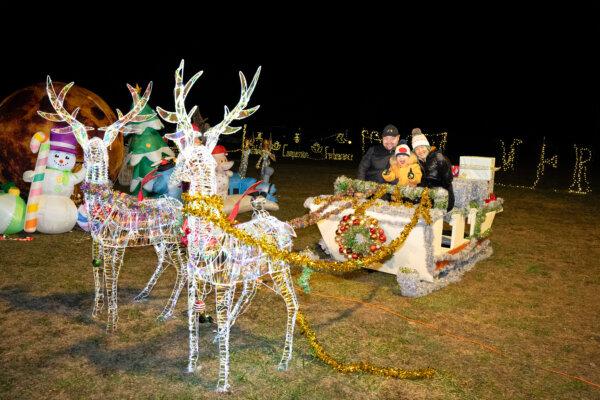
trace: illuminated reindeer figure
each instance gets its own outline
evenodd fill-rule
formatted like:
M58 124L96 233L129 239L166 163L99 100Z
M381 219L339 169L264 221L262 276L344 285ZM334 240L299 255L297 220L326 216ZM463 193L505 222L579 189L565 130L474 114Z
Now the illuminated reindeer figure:
M298 305L291 277L289 265L271 260L257 248L245 245L201 218L189 214L188 221L190 231L188 238L188 313L190 350L188 372L195 372L198 355L198 319L195 314L196 305L202 304L207 293L206 289L199 292L199 287L214 287L216 302L216 318L219 330L214 341L218 341L220 364L217 391L228 391L229 355L229 335L231 326L250 303L263 276L270 275L273 283L272 290L283 297L287 310L287 326L283 356L278 366L279 370L286 370L292 355L293 334ZM177 163L171 179L173 184L183 180L190 182L189 195L211 196L216 194L216 163L211 153L221 134L231 134L240 129L229 126L232 122L252 115L259 107L245 109L258 79L260 67L248 88L244 75L240 71L241 89L240 102L230 111L226 106L224 120L202 134L193 130L190 118L196 107L188 114L185 109L185 97L202 72L197 73L187 84L183 84L183 70L184 64L183 59L175 75L175 112L169 112L158 107L157 111L165 121L177 124L177 132L167 136L176 143L180 151ZM256 237L268 235L272 238L279 248L291 249L294 232L292 227L263 211L255 210L252 220L236 227ZM241 284L241 289L236 299L237 284ZM210 212L219 213L216 205Z
M92 316L96 317L103 307L105 291L108 302L108 313L107 332L116 330L118 317L117 302L117 283L126 247L153 245L158 255L159 267L146 288L138 297L142 297L147 294L162 271L165 256L177 270L177 278L171 296L160 317L165 318L171 316L180 292L185 283L186 276L180 272L180 267L184 262L180 251L178 234L181 217L182 203L169 197L139 201L123 193L114 191L108 177L108 148L121 131L134 133L136 128L125 125L130 122L143 122L154 115L138 115L149 99L152 87L151 82L141 99L133 87L127 85L134 101L134 108L124 116L118 109L118 120L109 126L98 129L105 132L102 140L98 137L88 138L87 131L94 129L86 127L76 119L79 108L70 113L63 106L64 99L73 82L65 86L57 96L50 77L47 77L47 94L55 113L37 112L43 117L54 122L65 122L69 124L78 142L83 149L86 174L82 187L90 222L93 245L92 253L95 288L95 298Z

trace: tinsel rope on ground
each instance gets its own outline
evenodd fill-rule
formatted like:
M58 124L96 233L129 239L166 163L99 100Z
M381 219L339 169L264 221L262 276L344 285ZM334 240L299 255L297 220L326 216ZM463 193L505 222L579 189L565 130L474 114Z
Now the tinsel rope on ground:
M315 353L316 357L337 371L343 373L351 373L362 372L382 376L403 379L417 379L430 378L434 376L435 372L433 368L410 370L392 367L380 367L364 362L349 363L345 364L338 361L329 354L318 341L315 333L311 328L306 318L303 313L299 311L297 315L296 321L301 328L311 347Z
M379 262L392 255L404 242L414 227L418 223L419 217L423 218L427 224L431 224L431 217L429 213L431 203L427 189L423 191L419 205L415 210L409 223L405 225L401 233L392 242L370 255L361 259L343 261L343 262L312 259L306 254L279 249L270 237L265 236L255 237L244 231L236 228L222 211L223 205L222 197L216 195L208 196L183 194L184 212L204 220L214 225L225 233L234 237L242 243L248 246L258 247L273 260L297 266L308 267L314 270L325 272L348 272L358 270L364 266Z

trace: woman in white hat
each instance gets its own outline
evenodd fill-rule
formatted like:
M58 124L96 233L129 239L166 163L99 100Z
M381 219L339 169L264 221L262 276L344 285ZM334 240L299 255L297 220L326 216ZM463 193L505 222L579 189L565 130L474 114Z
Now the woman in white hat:
M417 157L423 173L419 186L424 187L442 187L448 191L448 211L454 207L454 195L452 185L453 178L450 161L439 151L433 151L427 139L418 127L412 130L412 144L413 150Z

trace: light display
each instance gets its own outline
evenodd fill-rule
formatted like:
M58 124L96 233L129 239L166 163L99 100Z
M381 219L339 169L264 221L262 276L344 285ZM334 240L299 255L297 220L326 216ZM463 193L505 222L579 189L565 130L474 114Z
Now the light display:
M316 142L311 146L311 150L315 153L321 153L321 152L323 148L320 144L321 143Z
M531 188L534 189L536 188L540 180L544 174L546 166L550 165L553 169L558 167L558 155L555 155L549 158L546 158L546 147L545 138L543 138L542 146L540 155L540 159L538 163L536 173L536 177L533 184Z
M592 157L592 148L588 146L582 146L574 143L575 160L572 177L567 193L586 195L591 191L591 187L589 179L589 163ZM554 168L558 168L558 155L556 154L549 158L546 157L546 143L544 137L540 151L540 157L536 169L536 174L532 185L518 185L499 183L495 183L499 186L511 187L525 189L536 189L546 171L547 166ZM510 149L507 154L504 141L499 140L502 160L501 171L515 171L517 165L516 161L517 147L525 142L521 139L514 137ZM563 191L556 187L554 191L558 192Z
M284 349L279 369L286 370L292 355L293 334L298 305L288 264L266 260L260 249L241 243L212 224L192 214L188 219L190 231L188 235L188 314L190 351L188 369L191 373L195 370L198 357L198 320L193 309L198 300L203 302L207 294L206 286L200 283L208 283L214 290L216 301L217 337L220 361L217 391L226 391L229 387L229 333L238 316L246 309L255 292L261 276L269 275L272 279L272 290L283 298L287 311L287 324ZM204 132L205 144L195 143L194 139L197 134L191 127L190 114L185 111L185 97L199 74L195 75L187 84L183 84L183 72L184 64L183 59L177 71L174 93L175 99L175 113L158 108L159 115L167 121L177 123L177 132L167 136L174 140L180 151L176 168L171 179L175 181L190 181L189 195L213 196L216 192L215 162L211 152L221 135L235 133L239 128L230 127L231 122L251 116L259 107L246 108L259 77L260 67L248 87L244 74L240 73L241 93L239 103L230 111L226 106L223 121ZM241 230L255 236L267 235L278 248L291 249L294 230L288 224L278 220L260 209L260 201L254 202L255 210L252 220L236 226ZM237 283L242 283L241 291L237 290ZM219 212L215 206L214 213Z
M352 144L352 141L348 139L347 135L347 131L344 133L338 133L334 136L336 136L336 142L342 144Z
M502 162L501 171L514 171L515 167L516 152L519 145L523 143L522 139L517 138L513 138L510 149L507 153L506 149L505 144L503 140L499 140L501 147L501 158Z
M573 173L572 182L569 188L569 193L582 194L587 194L591 192L590 183L588 179L588 164L592 158L592 151L590 147L580 146L576 144L574 146L576 160Z
M151 82L141 99L133 87L128 85L135 106L125 116L117 109L118 120L109 126L99 129L105 132L102 139L96 137L89 139L87 133L89 129L76 119L78 108L70 114L62 105L68 91L74 83L67 84L57 95L49 76L47 82L47 93L55 114L38 111L39 115L53 122L66 122L70 127L84 152L85 179L81 187L84 192L85 203L90 220L90 231L93 239L92 262L95 286L95 298L92 316L96 317L103 307L106 295L108 306L107 331L113 331L117 328L118 315L117 294L119 273L122 266L124 253L127 247L153 245L159 257L159 265L154 277L158 278L162 270L165 253L177 271L177 278L168 303L160 316L165 319L170 316L185 281L184 275L180 273L179 265L183 264L182 255L179 249L179 226L181 222L181 203L177 200L170 198L151 199L138 201L124 193L113 191L108 176L108 148L121 131L133 132L135 128L125 126L130 122L143 122L154 115L138 115L149 99L152 87ZM150 290L155 281L152 278L145 290Z
M364 129L361 132L361 147L362 153L363 155L366 151L366 150L365 146L374 143L381 143L381 136L378 132L373 130L371 131Z
M274 141L271 146L271 150L275 151L279 151L281 148L281 143L278 141Z

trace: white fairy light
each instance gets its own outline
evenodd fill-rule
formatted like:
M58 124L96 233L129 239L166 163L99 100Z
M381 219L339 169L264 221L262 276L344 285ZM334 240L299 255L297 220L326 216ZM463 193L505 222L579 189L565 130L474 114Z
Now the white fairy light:
M154 115L138 115L149 99L152 87L151 82L141 99L133 87L127 85L136 105L125 116L117 109L119 119L111 125L98 129L105 132L102 139L96 137L89 139L87 133L91 128L86 127L75 118L79 109L70 114L64 107L63 103L66 95L73 83L66 85L57 96L50 77L47 77L47 94L55 113L37 112L43 117L54 122L67 122L83 150L86 173L82 188L84 192L85 203L90 220L90 231L93 239L92 258L95 287L95 297L92 316L96 317L103 307L105 294L108 302L108 312L107 331L116 330L118 315L117 293L119 273L123 262L124 251L128 247L153 245L158 255L158 264L157 271L140 297L146 297L164 267L165 256L177 270L177 279L168 303L161 314L160 318L168 318L172 313L181 290L185 282L185 277L180 271L179 265L183 262L179 246L179 229L182 205L179 201L172 198L147 199L139 202L125 193L113 191L111 183L108 178L108 148L121 131L134 132L134 128L126 125L130 122L144 122Z
M501 168L502 171L514 171L515 167L516 156L517 146L523 143L523 140L518 138L513 138L510 149L507 153L505 145L504 140L500 140L502 165Z
M228 391L229 359L229 332L236 318L246 309L262 276L270 275L273 281L273 290L284 298L287 310L287 325L284 350L278 369L287 369L292 353L293 334L298 305L293 286L289 265L275 262L264 256L259 249L247 246L201 219L190 215L188 219L190 231L188 235L188 316L190 349L188 371L193 372L196 368L198 356L198 320L193 308L198 302L202 303L207 293L205 289L199 290L200 283L208 283L215 290L218 332L216 338L218 342L220 362L217 391ZM176 71L175 98L175 112L169 112L157 107L158 114L167 121L177 124L177 133L166 136L176 142L181 153L171 178L173 183L185 180L190 182L189 195L216 195L216 163L211 153L221 134L231 134L240 129L229 126L233 121L248 117L259 108L246 109L260 72L260 67L248 87L244 75L240 72L241 94L239 102L231 111L226 107L223 121L205 132L206 143L195 143L194 138L198 135L193 130L184 104L187 93L200 74L196 74L185 86L183 80L184 60ZM272 236L280 249L291 249L294 232L290 225L278 220L262 210L256 210L252 220L237 226L255 237L266 235ZM242 283L242 288L236 299L237 283Z
M592 158L592 151L590 147L584 147L574 144L576 160L573 173L572 182L569 188L569 193L582 194L588 194L591 190L587 172L588 170L588 164Z
M558 155L555 155L550 158L546 159L546 149L545 136L543 139L542 146L540 154L540 159L536 171L536 177L531 187L532 189L536 188L540 180L544 174L547 164L553 168L558 168Z

